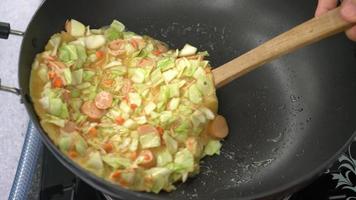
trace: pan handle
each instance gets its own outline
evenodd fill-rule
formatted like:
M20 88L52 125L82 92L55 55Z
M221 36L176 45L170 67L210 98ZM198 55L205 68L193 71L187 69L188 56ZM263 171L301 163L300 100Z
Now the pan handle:
M22 93L20 89L13 87L6 86L1 84L1 78L0 81L0 91L8 92L18 95L19 97Z
M0 38L3 39L8 39L8 38L10 34L14 35L23 36L24 34L24 32L16 30L12 30L9 23L4 22L0 22Z
M24 34L24 32L16 30L12 30L9 23L1 22L0 23L0 39L8 39L8 38L10 34L14 35L23 36ZM0 91L10 92L11 93L15 94L19 96L22 96L22 93L20 89L13 87L6 86L1 84L1 78L0 81Z

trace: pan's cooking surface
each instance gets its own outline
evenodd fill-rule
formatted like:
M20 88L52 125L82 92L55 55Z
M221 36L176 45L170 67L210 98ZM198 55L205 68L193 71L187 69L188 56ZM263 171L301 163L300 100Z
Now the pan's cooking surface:
M351 137L356 125L356 62L353 44L346 40L344 36L339 35L275 61L237 80L218 91L220 111L228 120L231 131L223 146L221 155L204 160L201 174L178 187L178 191L157 195L138 193L124 193L110 185L106 185L76 168L71 167L74 172L98 188L123 197L148 197L160 199L168 198L173 199L214 199L259 196L263 194L269 194L301 184L302 180L315 176L317 170L324 168L327 161L336 155ZM212 65L218 66L254 47L271 37L313 16L314 4L309 1L293 1L273 0L267 4L251 0L223 0L219 1L207 0L188 1L160 0L145 1L141 0L125 1L108 0L103 2L79 0L73 2L69 0L47 0L31 23L24 40L21 54L19 75L21 88L28 94L30 66L36 53L41 51L43 46L51 34L60 30L62 25L67 18L74 18L97 27L106 24L116 18L127 24L129 29L138 33L150 35L168 43L173 47L180 47L187 42L210 52ZM67 166L72 163L50 147L54 154ZM25 103L32 117L35 117L32 106L27 102ZM42 132L48 147L50 142Z

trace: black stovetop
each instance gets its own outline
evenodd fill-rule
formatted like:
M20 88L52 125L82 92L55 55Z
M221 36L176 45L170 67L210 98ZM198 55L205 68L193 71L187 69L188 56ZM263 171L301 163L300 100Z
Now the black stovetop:
M356 156L356 141L350 147L348 151L340 157L339 161L335 163L333 167L325 173L313 183L304 189L292 195L288 200L315 200L350 199L356 199L356 160L353 159L352 155ZM55 157L45 148L43 149L41 162L42 162L40 181L40 192L39 199L42 200L99 200L106 200L103 194L93 188L75 176L59 163Z

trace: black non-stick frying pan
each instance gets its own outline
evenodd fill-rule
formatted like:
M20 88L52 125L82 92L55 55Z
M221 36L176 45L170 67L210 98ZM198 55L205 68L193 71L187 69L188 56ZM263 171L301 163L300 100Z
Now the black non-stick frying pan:
M227 118L230 128L230 134L224 142L221 155L203 159L200 174L183 184L179 185L177 190L170 193L153 194L129 191L99 178L83 170L60 152L52 143L40 126L29 96L29 82L31 67L35 54L42 51L45 44L52 34L61 30L66 19L73 18L95 27L99 27L109 24L114 18L122 21L131 31L152 36L170 44L174 48L180 48L187 42L209 52L212 65L218 66L257 46L268 39L312 17L317 1L303 0L272 0L268 1L248 0L100 0L47 0L42 5L28 26L21 48L19 70L19 83L24 103L31 118L39 130L43 141L60 162L74 173L97 189L111 196L126 199L234 199L279 198L304 186L317 176L333 162L353 138L356 127L356 46L342 35L336 36L298 51L266 65L218 90L219 112Z

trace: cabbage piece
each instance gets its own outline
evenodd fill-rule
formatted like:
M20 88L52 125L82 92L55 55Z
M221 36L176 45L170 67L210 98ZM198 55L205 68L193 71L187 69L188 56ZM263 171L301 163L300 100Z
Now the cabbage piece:
M129 147L129 150L133 152L137 150L138 148L138 143L139 137L137 131L131 131L131 135L130 135L132 139L131 143Z
M123 34L122 32L125 30L125 26L120 22L116 20L115 19L107 30L105 30L105 37L110 41L120 38L122 38Z
M61 151L65 153L69 150L73 141L73 138L71 136L67 135L66 136L62 136L59 138L59 142L58 144Z
M87 145L84 139L78 134L76 136L76 140L75 147L76 151L82 156L84 156L86 152L88 146Z
M131 76L131 80L136 83L143 83L145 79L146 73L146 71L144 69L140 68L132 68L134 69L130 69L129 72Z
M153 84L153 86L157 86L158 85L164 81L162 77L162 74L160 69L157 69L153 71L150 76L150 79Z
M170 84L161 86L160 89L160 101L167 102L167 100L173 97L179 97L180 92L179 89L179 85L176 83L172 84Z
M63 75L66 83L66 85L71 85L72 83L72 76L71 72L69 68L65 68L63 71Z
M203 112L205 115L205 117L209 120L213 120L215 118L215 114L208 108L205 107L201 107L199 110Z
M75 85L81 84L83 79L83 69L80 69L72 72L72 84Z
M85 62L87 58L87 56L85 48L83 45L75 45L77 52L78 58L75 68L81 68Z
M67 64L69 64L74 63L72 62L78 59L78 57L77 50L75 45L71 45L63 43L59 49L59 59L63 62Z
M163 149L165 150L159 152L157 155L157 166L160 167L164 166L169 163L173 161L172 155L170 153L167 149Z
M176 119L173 116L173 115L172 111L164 111L160 113L160 121L163 126L167 125L173 122Z
M185 44L185 45L182 49L181 51L180 49L179 56L181 57L185 56L189 56L193 55L197 52L197 48L189 44Z
M169 178L172 171L170 169L161 167L155 167L145 171L146 176L148 176L152 178L151 188L150 188L152 192L157 193L159 193L159 191L166 187L170 184L169 182Z
M46 115L45 119L42 120L42 122L49 123L53 124L60 127L64 127L65 125L66 120L65 122L65 120L52 115Z
M59 98L49 98L49 113L53 115L61 118L64 119L69 117L67 106L67 104L62 102L63 101Z
M220 141L216 140L209 140L209 141L205 147L204 149L204 153L211 156L215 154L219 155L220 153L220 149L222 145L221 145Z
M181 142L183 142L187 139L190 128L191 130L191 125L189 121L185 120L181 122L174 130L174 138Z
M164 132L163 137L164 142L168 150L171 154L175 154L173 153L177 152L178 148L178 144L176 140L170 136L168 132Z
M206 76L199 76L197 80L197 81L196 85L200 92L205 96L209 96L213 94L215 94L215 87L213 82L212 79L211 79Z
M145 133L147 134L140 135L139 140L141 147L141 148L145 149L146 148L150 148L157 147L161 145L160 138L160 136L156 133Z
M176 153L174 161L174 164L176 164L176 172L181 173L193 172L194 170L194 158L192 154L188 149L184 148Z
M112 154L108 154L104 156L103 155L102 159L105 163L115 169L122 168L128 168L130 167L132 163L130 159L122 157Z
M85 38L85 45L88 49L92 50L97 49L104 45L106 42L106 38L102 35L90 35Z
M194 72L193 76L196 80L197 79L200 77L204 77L206 74L205 70L201 67L198 67L196 71Z
M72 19L68 22L69 24L69 26L67 30L69 34L75 37L79 37L84 35L85 33L85 26L80 22L76 20Z
M156 106L157 105L153 102L149 102L149 104L148 102L144 109L145 113L148 115L153 111L155 110Z
M43 82L47 82L48 80L48 67L42 64L40 64L39 67L38 72L37 72L39 77Z
M103 171L104 167L103 162L101 156L99 152L93 152L89 154L89 158L85 164L86 167L91 171L96 174L100 175Z
M184 76L188 76L189 77L193 76L193 75L197 69L198 67L198 66L191 62L188 63L190 63L185 69L183 73Z
M202 100L202 95L198 88L196 84L192 84L194 85L190 86L188 92L189 100L194 103L197 104L201 103L203 99Z
M59 46L61 42L61 35L59 34L55 34L52 36L51 37L48 43L52 48L51 54L49 55L53 56L57 55L57 53Z
M164 79L166 83L168 83L172 80L178 75L178 71L175 69L171 69L166 71L162 74Z
M175 63L173 58L167 57L168 58L164 58L158 61L157 64L157 68L161 70L161 71L165 71L167 70L175 67Z
M179 105L180 99L178 98L172 98L168 104L168 110L172 110L170 111L177 109Z
M83 72L83 80L86 81L92 80L91 79L93 76L94 78L95 72L86 70L84 71Z
M128 94L129 98L129 102L132 104L136 104L134 105L140 106L142 102L141 96L137 93L130 93Z

